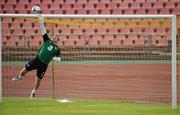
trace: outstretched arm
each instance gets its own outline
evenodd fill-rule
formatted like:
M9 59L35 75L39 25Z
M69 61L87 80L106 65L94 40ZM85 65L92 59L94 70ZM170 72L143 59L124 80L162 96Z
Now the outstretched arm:
M45 41L49 39L49 37L48 37L46 29L44 23L44 17L40 14L38 14L38 19L40 23L40 28L43 35L43 40Z
M57 54L56 52L55 57L53 57L53 60L57 62L61 61L60 53L60 49L58 52L57 50Z

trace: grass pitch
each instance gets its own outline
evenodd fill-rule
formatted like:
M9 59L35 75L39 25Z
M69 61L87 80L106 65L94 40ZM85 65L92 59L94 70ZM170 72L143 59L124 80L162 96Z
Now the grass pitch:
M29 100L26 98L4 97L2 103L0 103L0 115L178 115L180 114L180 110L179 106L176 110L171 110L171 105L167 104L155 104L135 103L131 103L123 101L113 100L85 100L78 100L72 99L73 102L69 103L59 103L55 100L51 99L43 99Z

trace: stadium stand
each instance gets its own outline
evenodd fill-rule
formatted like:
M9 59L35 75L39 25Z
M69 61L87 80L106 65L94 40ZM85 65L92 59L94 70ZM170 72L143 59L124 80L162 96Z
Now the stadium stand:
M180 14L180 0L104 0L48 0L35 0L37 1L31 0L1 0L0 6L2 10L0 12L3 13L31 13L31 9L34 4L39 4L42 9L42 13L49 14L176 14L178 17ZM61 45L69 43L73 45L78 45L79 43L83 45L90 43L91 44L116 44L115 42L117 38L112 39L107 41L106 37L99 39L95 40L93 36L94 33L103 34L136 34L137 35L128 35L128 40L126 41L122 39L117 44L142 44L139 39L137 39L138 34L147 33L153 33L154 28L151 30L150 28L146 28L143 30L139 28L133 29L132 28L118 29L115 28L106 30L102 28L90 29L85 28L81 27L72 27L70 28L66 26L63 27L61 26L54 29L55 34L61 34L65 35L70 34L81 34L79 35L85 34L92 35L88 42L78 39L77 38L74 42L65 40L61 41ZM15 33L19 35L28 33L35 34L40 34L39 29L37 22L25 21L19 20L21 21L15 20L11 23L12 20L4 19L2 24L3 26L3 30L4 35L9 35ZM98 21L95 20L82 20L79 22L88 22L93 23ZM131 25L129 21L121 21L121 25ZM143 20L138 20L133 22L136 27ZM34 34L34 39L30 40L28 44L32 45L36 37ZM155 28L157 34L163 32L159 28ZM2 45L8 45L11 40L7 40ZM147 21L142 22L146 25L151 25L151 23ZM17 46L18 45L17 41L14 41L13 45ZM159 26L163 25L163 21L159 22ZM41 44L39 40L36 44L37 46ZM110 24L113 24L113 20L109 20ZM50 26L47 31L51 31ZM115 20L114 25L118 24ZM20 29L14 29L18 27ZM131 36L133 39L130 40ZM114 35L111 35L111 39L112 37ZM133 38L136 38L134 41Z

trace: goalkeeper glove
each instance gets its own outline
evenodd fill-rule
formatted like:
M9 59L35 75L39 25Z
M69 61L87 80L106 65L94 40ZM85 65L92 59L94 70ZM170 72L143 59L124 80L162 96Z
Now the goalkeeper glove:
M61 61L61 57L53 57L53 60L57 62L60 62Z
M44 22L44 17L40 14L38 14L38 18L40 22Z

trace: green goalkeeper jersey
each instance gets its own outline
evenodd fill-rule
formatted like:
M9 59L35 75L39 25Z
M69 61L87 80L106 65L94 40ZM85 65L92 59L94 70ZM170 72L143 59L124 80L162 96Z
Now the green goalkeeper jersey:
M42 36L44 37L43 38L44 42L40 49L39 50L37 56L43 63L48 64L49 64L53 57L55 56L59 57L60 55L60 50L57 45L52 42L49 38L47 34L46 34Z

